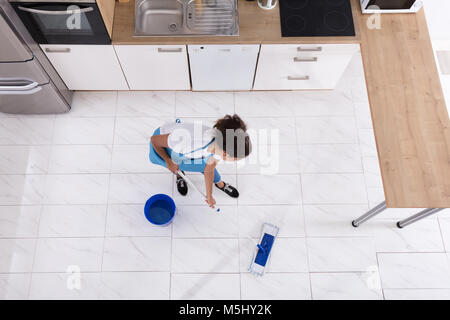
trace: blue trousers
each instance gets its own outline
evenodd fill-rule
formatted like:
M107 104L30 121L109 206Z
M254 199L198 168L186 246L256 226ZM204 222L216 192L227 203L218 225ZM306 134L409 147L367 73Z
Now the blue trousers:
M211 156L200 159L194 159L188 158L180 154L175 152L169 148L164 148L173 161L179 165L180 170L187 172L198 172L203 173L208 160ZM155 164L160 165L167 168L165 161L159 155L154 148L150 141L150 149L149 158L151 162ZM217 183L221 181L221 177L217 169L215 169L214 176L214 183ZM152 136L160 135L160 128L157 128Z

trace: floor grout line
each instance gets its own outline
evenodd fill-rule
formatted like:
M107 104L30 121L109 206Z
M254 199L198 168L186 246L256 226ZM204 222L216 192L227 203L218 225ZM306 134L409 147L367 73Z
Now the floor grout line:
M302 175L303 174L299 173L300 196L301 207L301 211L303 218L303 230L305 237L305 243L306 249L305 247L306 256L308 271L309 288L310 298L312 300L314 300L313 288L311 275L310 271L309 250L306 237L307 235L307 225L304 204L303 190ZM298 165L302 165L300 163L300 151L301 153L300 147L297 148L298 158ZM296 133L296 142L299 143L299 133L296 126L295 135ZM295 120L295 125L297 122L297 120Z
M171 228L171 244L170 251L171 249L170 255L169 274L169 300L172 300L172 272L173 254L173 224L172 222L170 226Z
M111 180L111 174L113 162L114 144L115 139L116 121L116 117L118 105L118 92L116 92L115 105L115 112L113 128L112 137L112 145L110 157L110 165L109 163L110 171L108 180L107 195L106 202L106 206L105 210L106 210L104 226L103 242L102 244L101 257L100 270L103 272L104 255L106 239L107 227L109 212L109 200L110 196Z
M386 300L384 292L384 289L382 284L381 269L379 260L378 256L378 252L375 253L375 254L377 265L377 276L380 284L380 288L383 300Z
M238 245L238 258L239 278L239 295L241 301L242 299L242 281L241 260L241 242L238 237L237 243ZM237 165L234 168L235 174L236 188L239 190L238 168ZM233 106L234 114L236 114L236 94L237 93L233 92ZM238 210L236 209L237 213L237 220L238 236L240 236L240 223L239 214ZM236 207L237 209L239 207L239 198L237 200ZM248 124L248 122L245 123Z
M37 256L37 250L38 244L40 237L40 229L43 212L44 210L43 199L45 196L45 190L41 198L40 210L39 211L39 216L37 220L37 229L35 238L35 242L33 258L30 275L29 283L27 293L27 297L28 301L30 299L32 284L34 268ZM53 153L53 145L50 149L50 153L48 159L47 158L46 170L45 170L47 173L50 168L51 157ZM53 126L52 130L54 136L55 132L56 121L57 120L53 121ZM47 178L46 176L45 183L45 187L43 188L46 188L47 182Z

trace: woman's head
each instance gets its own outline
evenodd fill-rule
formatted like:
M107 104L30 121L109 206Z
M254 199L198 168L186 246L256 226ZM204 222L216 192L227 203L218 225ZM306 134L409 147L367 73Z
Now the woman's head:
M247 127L244 121L236 114L232 115L229 115L217 120L213 127L216 129L216 146L221 150L217 150L222 152L222 159L230 161L235 161L246 157L252 152L252 147L249 135L246 131Z

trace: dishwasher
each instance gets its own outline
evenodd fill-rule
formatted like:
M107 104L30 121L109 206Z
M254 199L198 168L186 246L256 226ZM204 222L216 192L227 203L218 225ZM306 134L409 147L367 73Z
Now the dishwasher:
M252 90L258 54L260 47L259 45L188 45L188 52L191 71L192 89L195 91L247 91Z

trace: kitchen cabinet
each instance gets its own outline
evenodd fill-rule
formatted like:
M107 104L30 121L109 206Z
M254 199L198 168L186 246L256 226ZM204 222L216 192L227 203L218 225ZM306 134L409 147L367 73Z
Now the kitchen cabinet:
M192 88L196 91L219 91L248 90L252 89L259 49L260 45L188 45L188 51L191 70Z
M255 79L254 90L279 90L324 89L334 89L349 63L352 57L359 49L359 44L294 44L292 45L262 45L260 52L257 70Z
M41 47L59 74L70 90L129 90L127 83L112 45L41 45Z
M190 90L189 67L185 45L114 45L115 49L124 73L131 90Z

